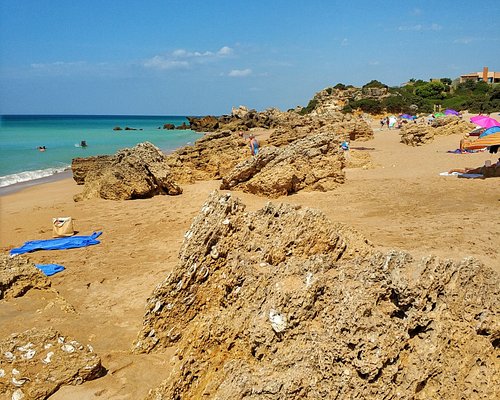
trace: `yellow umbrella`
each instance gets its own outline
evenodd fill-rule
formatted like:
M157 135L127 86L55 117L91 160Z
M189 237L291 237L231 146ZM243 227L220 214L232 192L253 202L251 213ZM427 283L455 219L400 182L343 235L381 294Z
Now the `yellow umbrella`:
M464 148L469 150L476 149L480 149L486 147L497 145L500 145L500 132L496 132L496 133L491 134L482 138L469 142L465 142L464 144Z

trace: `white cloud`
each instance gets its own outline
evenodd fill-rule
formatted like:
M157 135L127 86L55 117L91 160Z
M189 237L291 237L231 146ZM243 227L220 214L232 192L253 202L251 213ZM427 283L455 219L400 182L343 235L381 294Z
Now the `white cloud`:
M187 59L189 58L204 57L213 57L215 54L212 52L208 51L202 52L196 51L194 52L190 52L184 49L178 49L172 52L172 57L177 58L183 58Z
M233 49L227 46L223 46L217 53L217 55L222 56L227 56L233 54Z
M422 14L422 10L419 8L414 8L411 13L412 15L417 16L421 15Z
M349 44L348 40L349 39L345 38L341 41L341 46L348 46Z
M233 53L233 49L227 46L224 46L216 52L208 51L189 51L185 49L177 49L168 54L162 55L156 55L149 59L145 60L142 64L145 68L164 69L188 68L195 64L201 64L229 56Z
M376 66L380 65L380 61L376 60L372 60L374 61L369 61L369 65Z
M248 68L247 69L239 70L231 70L228 74L228 76L233 77L244 77L248 76L252 74L252 70Z
M147 68L159 69L163 70L170 69L181 69L188 68L190 64L186 61L178 61L165 58L161 56L156 56L152 58L144 61L143 66Z

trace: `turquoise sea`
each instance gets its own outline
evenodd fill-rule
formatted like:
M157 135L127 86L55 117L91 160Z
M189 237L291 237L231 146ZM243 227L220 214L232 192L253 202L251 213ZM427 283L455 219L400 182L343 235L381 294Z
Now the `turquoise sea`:
M193 144L201 135L190 130L169 130L159 129L168 123L178 126L189 122L185 116L92 116L70 115L2 115L0 122L0 188L53 175L69 169L73 158L107 154L113 154L120 149L130 147L145 141L149 141L167 153L185 145ZM133 128L138 130L113 130L114 127ZM45 146L46 150L42 152L38 150L38 146ZM86 141L87 147L79 147L82 141Z

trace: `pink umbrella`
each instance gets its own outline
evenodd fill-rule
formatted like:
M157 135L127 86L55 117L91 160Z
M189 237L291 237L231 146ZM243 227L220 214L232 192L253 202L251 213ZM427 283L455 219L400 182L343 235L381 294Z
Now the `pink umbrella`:
M489 128L495 126L500 126L500 122L486 115L479 115L477 116L469 118L471 122L477 125L485 128Z

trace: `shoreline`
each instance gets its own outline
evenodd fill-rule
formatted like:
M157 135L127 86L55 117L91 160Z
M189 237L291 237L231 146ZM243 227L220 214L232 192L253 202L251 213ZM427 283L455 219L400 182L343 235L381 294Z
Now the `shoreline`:
M70 165L67 170L53 174L48 176L30 180L22 182L18 182L4 187L0 187L0 197L5 196L9 194L15 193L26 188L56 181L72 178L72 171ZM178 149L184 147L182 146L176 149L160 149L162 153L166 156L173 153ZM191 144L186 144L185 146L193 146ZM204 133L200 133L201 137ZM111 154L104 154L107 155L113 155Z
M27 181L17 183L3 187L0 187L0 197L15 193L30 187L36 186L58 181L72 178L72 173L71 169L58 173L48 176Z

